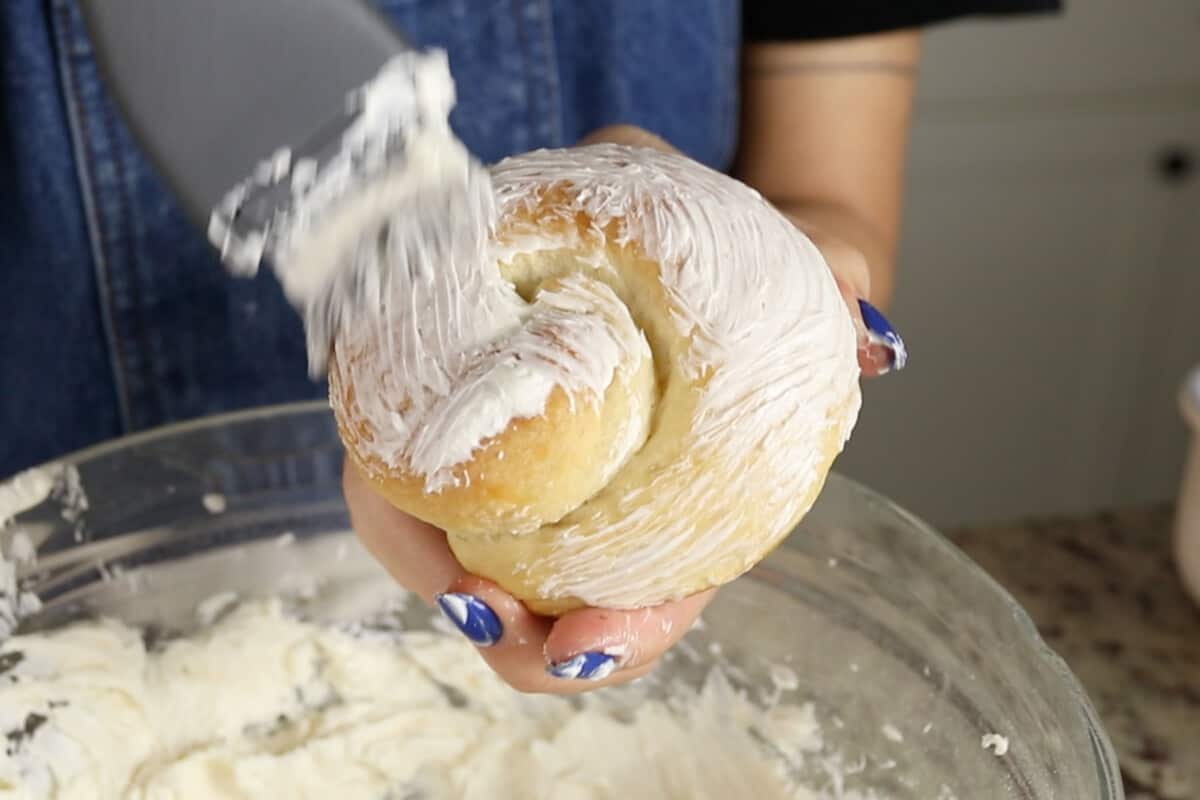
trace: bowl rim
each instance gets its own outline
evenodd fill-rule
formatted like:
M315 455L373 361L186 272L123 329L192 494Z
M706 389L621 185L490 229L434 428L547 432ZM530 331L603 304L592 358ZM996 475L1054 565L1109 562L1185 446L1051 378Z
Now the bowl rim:
M880 504L937 544L943 553L994 596L1007 608L1018 628L1032 642L1035 652L1064 685L1079 707L1092 745L1094 762L1101 788L1107 792L1097 800L1124 800L1125 796L1115 749L1086 690L1065 660L1045 641L1029 614L1008 590L956 545L932 525L876 491L834 469L828 478ZM210 414L158 426L106 440L71 452L0 480L1 486L26 471L78 464L155 441L206 429L247 423L258 419L332 412L326 399L312 400L264 405Z

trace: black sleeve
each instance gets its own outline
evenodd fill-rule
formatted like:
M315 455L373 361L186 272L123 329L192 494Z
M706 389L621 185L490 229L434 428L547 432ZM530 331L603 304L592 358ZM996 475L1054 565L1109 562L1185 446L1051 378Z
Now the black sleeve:
M988 16L1052 12L1061 9L1061 0L792 0L743 0L743 40L751 42L790 41L835 38L925 26L971 15Z

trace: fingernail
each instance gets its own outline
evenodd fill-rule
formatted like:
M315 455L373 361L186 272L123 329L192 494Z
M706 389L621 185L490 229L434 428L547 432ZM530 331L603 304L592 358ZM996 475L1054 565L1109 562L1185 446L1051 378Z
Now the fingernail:
M547 673L555 677L565 679L590 680L598 681L609 676L616 667L616 660L614 656L599 652L585 652L566 660L550 664L547 669Z
M866 301L860 299L858 303L867 331L868 344L885 348L889 355L889 363L891 368L897 370L903 369L907 360L907 352L903 341L891 324L880 311Z
M497 615L487 604L473 595L462 593L441 593L434 598L442 612L465 636L478 646L485 647L496 644L502 636L503 627Z

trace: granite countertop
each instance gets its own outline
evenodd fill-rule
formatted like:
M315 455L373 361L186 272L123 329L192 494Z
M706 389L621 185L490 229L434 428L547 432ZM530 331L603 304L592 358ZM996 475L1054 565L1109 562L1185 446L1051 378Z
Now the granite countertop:
M1118 753L1128 800L1195 800L1200 797L1200 612L1185 593L1171 559L1172 509L1160 507L1101 514L1085 518L1031 520L1013 524L951 531L949 537L1014 595L1030 614L1048 643L1066 660L1091 696Z

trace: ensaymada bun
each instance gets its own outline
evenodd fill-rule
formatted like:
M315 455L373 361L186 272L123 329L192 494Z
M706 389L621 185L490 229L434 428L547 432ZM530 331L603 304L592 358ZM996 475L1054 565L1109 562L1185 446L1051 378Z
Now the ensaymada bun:
M679 155L612 144L533 153L504 160L491 170L497 221L485 243L443 263L422 265L417 258L393 278L393 307L385 325L342 326L330 368L331 403L352 463L381 495L400 509L446 530L452 551L467 570L496 582L539 613L557 615L584 605L625 609L653 605L726 583L748 570L782 540L812 506L857 417L860 401L855 329L829 269L810 241L751 188Z

